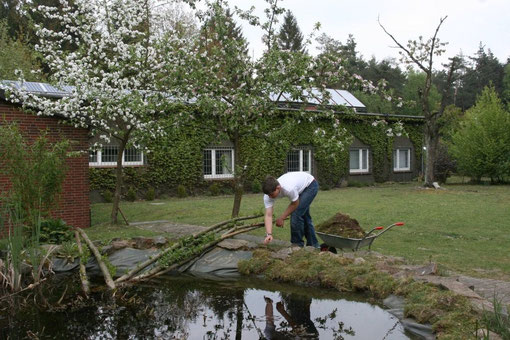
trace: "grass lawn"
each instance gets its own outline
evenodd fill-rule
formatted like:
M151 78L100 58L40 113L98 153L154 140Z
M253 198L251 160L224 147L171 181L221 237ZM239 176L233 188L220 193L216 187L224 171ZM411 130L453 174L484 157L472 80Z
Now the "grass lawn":
M510 186L452 184L443 186L441 190L425 189L415 182L403 184L385 184L360 188L343 188L320 192L311 207L311 213L315 224L322 222L337 212L346 213L358 220L365 230L381 225L386 226L398 221L407 223L402 227L396 227L373 242L372 250L389 255L402 256L414 263L437 262L445 268L472 276L510 279ZM234 196L196 197L180 199L175 198L148 202L122 202L121 209L130 222L141 221L168 220L173 222L200 225L210 225L229 218ZM93 237L121 237L135 234L146 235L150 233L128 227L113 227L108 224L112 204L92 204L92 228L87 231ZM262 194L248 194L243 197L241 216L263 211ZM274 237L287 240L291 237L287 220L284 228L274 228ZM276 202L276 214L282 213L288 202L283 199ZM253 232L262 235L263 229Z

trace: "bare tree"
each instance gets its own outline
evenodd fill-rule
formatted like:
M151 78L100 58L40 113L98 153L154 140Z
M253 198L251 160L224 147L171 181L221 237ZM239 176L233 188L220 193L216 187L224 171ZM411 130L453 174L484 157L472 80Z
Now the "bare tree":
M448 97L454 78L454 74L459 64L457 58L450 59L449 69L447 83L442 93L442 98L438 110L434 110L430 105L429 96L432 85L433 69L433 62L434 56L439 56L445 52L444 46L448 44L441 42L437 36L440 29L447 16L444 16L440 21L434 32L433 36L426 41L420 36L418 40L409 40L406 46L402 45L379 21L379 25L384 31L396 44L403 61L407 64L414 64L425 73L426 77L423 89L419 94L421 101L422 112L425 119L425 144L427 152L425 167L425 180L424 185L432 187L435 180L435 175L434 166L437 156L440 134L440 118L443 114L446 106Z

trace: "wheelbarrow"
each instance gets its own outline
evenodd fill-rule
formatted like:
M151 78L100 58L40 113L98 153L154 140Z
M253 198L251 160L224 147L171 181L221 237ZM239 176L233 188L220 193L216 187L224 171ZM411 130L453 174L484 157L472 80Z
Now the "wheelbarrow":
M355 251L363 247L368 246L369 250L374 240L395 226L403 226L405 222L396 222L385 228L386 227L381 226L375 227L367 233L365 235L363 238L350 238L319 232L316 231L316 234L329 246L342 249L351 249ZM372 234L376 231L380 231L376 234Z

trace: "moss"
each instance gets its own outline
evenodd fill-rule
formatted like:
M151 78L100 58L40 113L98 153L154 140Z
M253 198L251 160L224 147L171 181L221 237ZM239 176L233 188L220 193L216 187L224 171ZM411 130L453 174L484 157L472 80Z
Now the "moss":
M437 334L439 339L453 339L468 338L475 329L477 316L468 299L450 292L431 285L417 282L413 282L406 287L405 292L406 301L404 313L405 317L411 317L422 323L430 323Z
M271 252L267 250L263 249L258 249L254 251L252 259L248 260L243 260L239 261L238 265L238 269L241 274L246 275L250 275L255 274L255 275L263 273L269 266L276 261L271 257Z
M394 278L390 275L386 273L378 272L373 270L368 272L363 275L357 276L353 278L353 286L358 290L369 292L375 297L380 298L384 298L393 293L394 289L397 284Z

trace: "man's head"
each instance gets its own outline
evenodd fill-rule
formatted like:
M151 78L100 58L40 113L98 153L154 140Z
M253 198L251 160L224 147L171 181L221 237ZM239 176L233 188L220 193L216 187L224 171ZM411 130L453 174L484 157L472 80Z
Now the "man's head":
M263 186L263 192L269 196L269 197L274 198L279 194L281 188L279 183L277 179L271 176L267 176L264 181Z

